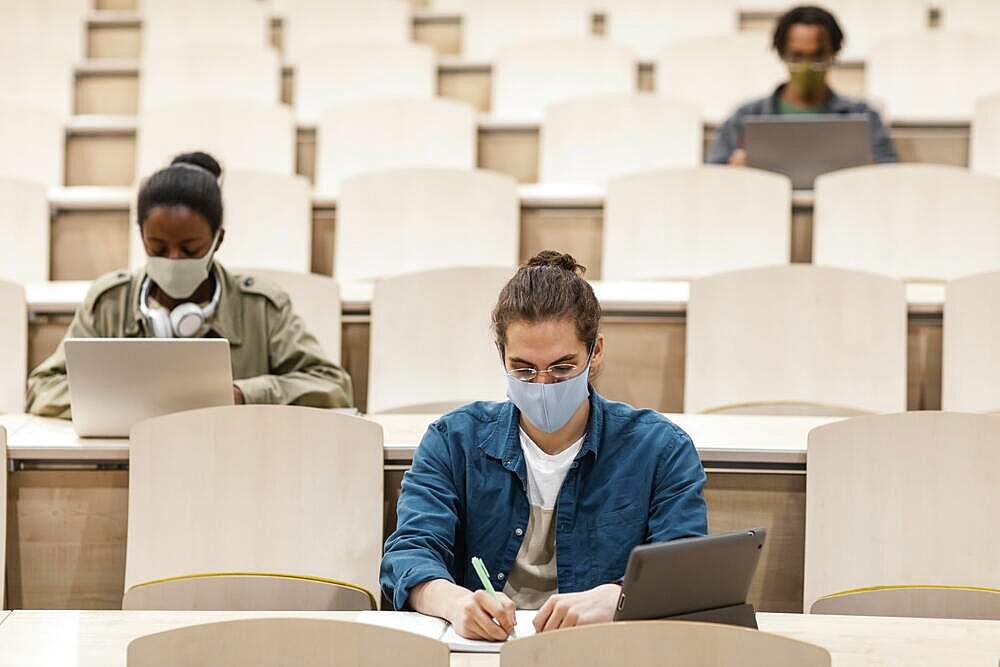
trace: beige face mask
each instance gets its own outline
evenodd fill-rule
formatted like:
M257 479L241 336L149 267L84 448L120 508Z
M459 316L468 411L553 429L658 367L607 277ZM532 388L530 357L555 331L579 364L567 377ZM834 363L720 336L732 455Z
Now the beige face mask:
M184 299L191 296L203 282L207 279L221 235L221 228L216 234L209 250L203 257L190 259L171 259L160 257L147 257L146 272L149 278L165 293L173 299Z

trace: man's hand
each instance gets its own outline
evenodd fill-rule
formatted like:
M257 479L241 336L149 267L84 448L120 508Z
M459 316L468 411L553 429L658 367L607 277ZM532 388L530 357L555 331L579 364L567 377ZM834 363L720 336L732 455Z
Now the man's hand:
M608 622L612 621L622 587L617 584L606 584L584 592L561 594L551 596L534 617L534 625L537 632L541 632L584 625Z
M496 641L504 641L510 636L516 624L515 605L504 593L497 592L498 601L485 590L479 590L474 593L467 591L467 595L459 596L453 601L448 620L459 635L468 639L480 639Z
M737 149L732 152L728 162L732 166L746 166L747 162L747 155L745 149Z
M234 405L242 405L246 403L245 398L242 392L238 387L234 385L233 388L233 397Z

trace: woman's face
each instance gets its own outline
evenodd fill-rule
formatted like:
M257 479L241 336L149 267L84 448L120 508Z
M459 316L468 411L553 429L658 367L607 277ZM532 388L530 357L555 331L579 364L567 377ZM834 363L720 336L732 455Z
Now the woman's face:
M581 372L587 363L590 350L577 336L574 322L570 319L559 319L537 322L514 321L507 328L507 340L504 350L506 369L511 370L519 368L532 368L540 372L558 364L572 364L577 366L577 372ZM603 360L604 336L599 334L596 343L591 364L591 373L599 368ZM554 382L549 372L536 376L534 382L549 383Z
M147 256L160 257L171 259L190 259L204 257L211 249L214 235L210 225L205 217L186 206L176 205L172 206L158 206L150 209L142 226L142 239ZM224 230L220 230L219 246L221 246Z

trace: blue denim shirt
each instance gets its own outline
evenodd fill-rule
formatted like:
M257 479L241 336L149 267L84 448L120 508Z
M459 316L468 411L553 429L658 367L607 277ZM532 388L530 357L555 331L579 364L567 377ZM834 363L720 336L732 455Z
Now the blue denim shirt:
M455 410L431 425L419 445L411 469L403 478L396 531L386 541L380 576L383 592L396 609L405 609L412 588L439 577L475 591L481 587L469 560L475 555L484 559L496 590L502 589L522 543L529 518L526 469L519 440L519 412L511 402L477 402ZM632 548L639 544L707 534L707 510L702 491L706 475L689 435L660 414L603 399L591 388L589 425L581 450L575 459L560 490L555 513L557 582L560 593L582 591L622 578Z

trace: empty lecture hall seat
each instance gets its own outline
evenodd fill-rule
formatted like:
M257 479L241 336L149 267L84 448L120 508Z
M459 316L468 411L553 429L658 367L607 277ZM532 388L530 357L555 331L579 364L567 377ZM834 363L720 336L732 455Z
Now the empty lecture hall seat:
M23 46L44 44L45 50L59 57L71 67L85 57L87 27L86 20L92 4L91 0L3 0L0 4L0 24L3 28L3 42Z
M902 411L906 408L906 382L907 310L904 286L899 280L873 274L807 265L791 265L735 271L697 279L691 283L686 335L685 413L799 414L833 416Z
M0 178L32 181L51 187L63 185L64 179L64 157L65 135L63 115L50 110L17 104L10 104L0 101Z
M0 41L0 104L7 106L17 105L46 111L68 119L74 112L74 64L67 61L64 56L37 43L22 45L6 41Z
M294 81L294 107L300 124L315 125L324 110L341 103L376 98L431 98L435 96L437 84L437 66L435 53L429 46L418 44L390 44L366 47L351 45L333 45L302 52L296 65Z
M47 281L49 277L49 254L50 218L47 188L39 183L0 178L0 236L7 251L0 265L0 279L23 283Z
M606 33L609 39L627 46L642 60L652 60L663 45L676 40L722 34L735 34L739 28L739 9L735 0L713 0L706 2L689 2L685 0L608 0L605 11Z
M289 175L295 174L296 128L292 112L287 106L246 100L224 99L205 99L193 102L171 104L143 111L140 115L137 142L137 180L167 166L172 158L180 153L198 150L209 152L218 159L225 169L259 171Z
M409 3L405 0L285 0L283 44L286 60L295 63L301 54L309 50L334 44L350 44L366 48L383 44L401 44L410 41L412 33Z
M489 61L497 58L502 49L512 44L527 41L542 41L572 39L580 39L590 36L592 32L593 12L589 0L474 0L464 0L462 4L463 56L468 59Z
M721 123L741 104L768 94L787 78L787 69L770 47L768 35L753 33L742 33L689 39L674 42L660 49L656 58L656 93L684 99L698 105L706 122Z
M920 411L852 419L814 429L809 435L806 510L804 609L816 612L847 614L1000 619L1000 572L995 565L1000 559L1000 534L994 529L1000 493L995 474L1000 465L1000 416Z
M976 98L999 92L1000 85L995 74L1000 70L1000 42L994 33L928 31L920 33L898 36L881 42L872 49L866 68L867 89L872 97L884 104L885 115L893 121L934 122L967 122L972 119Z
M879 42L897 35L925 31L929 26L929 6L936 3L931 0L878 0L874 2L867 0L827 0L820 5L834 14L845 35L843 48L837 58L849 61L864 61Z
M444 99L385 98L343 104L326 110L321 116L317 131L315 190L323 196L336 196L341 179L351 175L387 169L429 167L460 169L474 169L476 165L477 141L477 116L472 106L463 102Z
M2 472L0 476L0 610L6 609L5 585L6 539L7 493L7 451L6 447L7 433L4 427L0 425L0 464Z
M372 306L369 375L367 406L368 413L403 412L442 413L476 400L505 400L505 382L502 362L490 329L490 315L501 289L513 273L513 267L464 267L403 274L375 282ZM464 257L456 256L453 265L463 261Z
M141 422L132 428L130 448L128 535L123 609L283 610L367 609L376 607L382 535L382 430L376 423L326 410L288 406L253 405L212 408L178 413Z
M516 181L510 176L487 171L425 168L382 171L353 176L344 180L338 202L334 247L334 276L341 282L377 279L388 275L454 266L513 266L517 265L519 242L519 204Z
M253 618L192 625L132 639L127 648L127 667L180 667L184 665L211 665L215 667L272 667L276 665L294 665L298 667L315 667L373 665L392 665L400 667L448 667L450 656L447 644L436 639L401 630L344 620L293 618Z
M3 323L0 327L0 413L24 413L25 399L25 379L27 375L27 358L28 354L27 337L27 306L24 288L18 283L0 281L0 313Z
M975 104L970 141L970 168L974 171L1000 177L1000 89L996 94L978 99Z
M753 169L733 169L725 166L707 165L695 167L642 172L613 179L608 187L603 230L602 278L607 280L692 279L718 272L789 263L791 216L790 208L791 184L786 176Z
M142 49L146 53L167 49L191 48L197 51L202 43L216 46L232 46L262 49L270 45L271 28L268 4L262 1L249 0L141 0L142 22Z
M702 162L703 134L699 108L687 102L646 93L632 95L610 95L576 99L551 105L546 108L540 135L540 183L557 183L605 185L609 179L636 171L671 167L694 166Z
M982 31L1000 35L1000 3L977 0L934 0L933 4L938 8L940 15L939 22L941 28L951 31Z
M942 409L947 410L975 412L1000 412L1000 385L996 382L1000 372L1000 341L996 334L1000 327L1000 310L996 306L997 295L1000 291L1000 271L962 277L948 283L944 311L942 378Z
M911 281L944 281L968 274L1000 269L1000 178L976 174L959 167L924 164L900 164L854 168L820 176L815 183L814 263L880 273Z
M491 111L494 117L506 120L540 120L547 105L581 97L604 94L629 94L635 92L637 75L635 58L626 47L596 38L521 42L502 48L497 55L493 70Z

